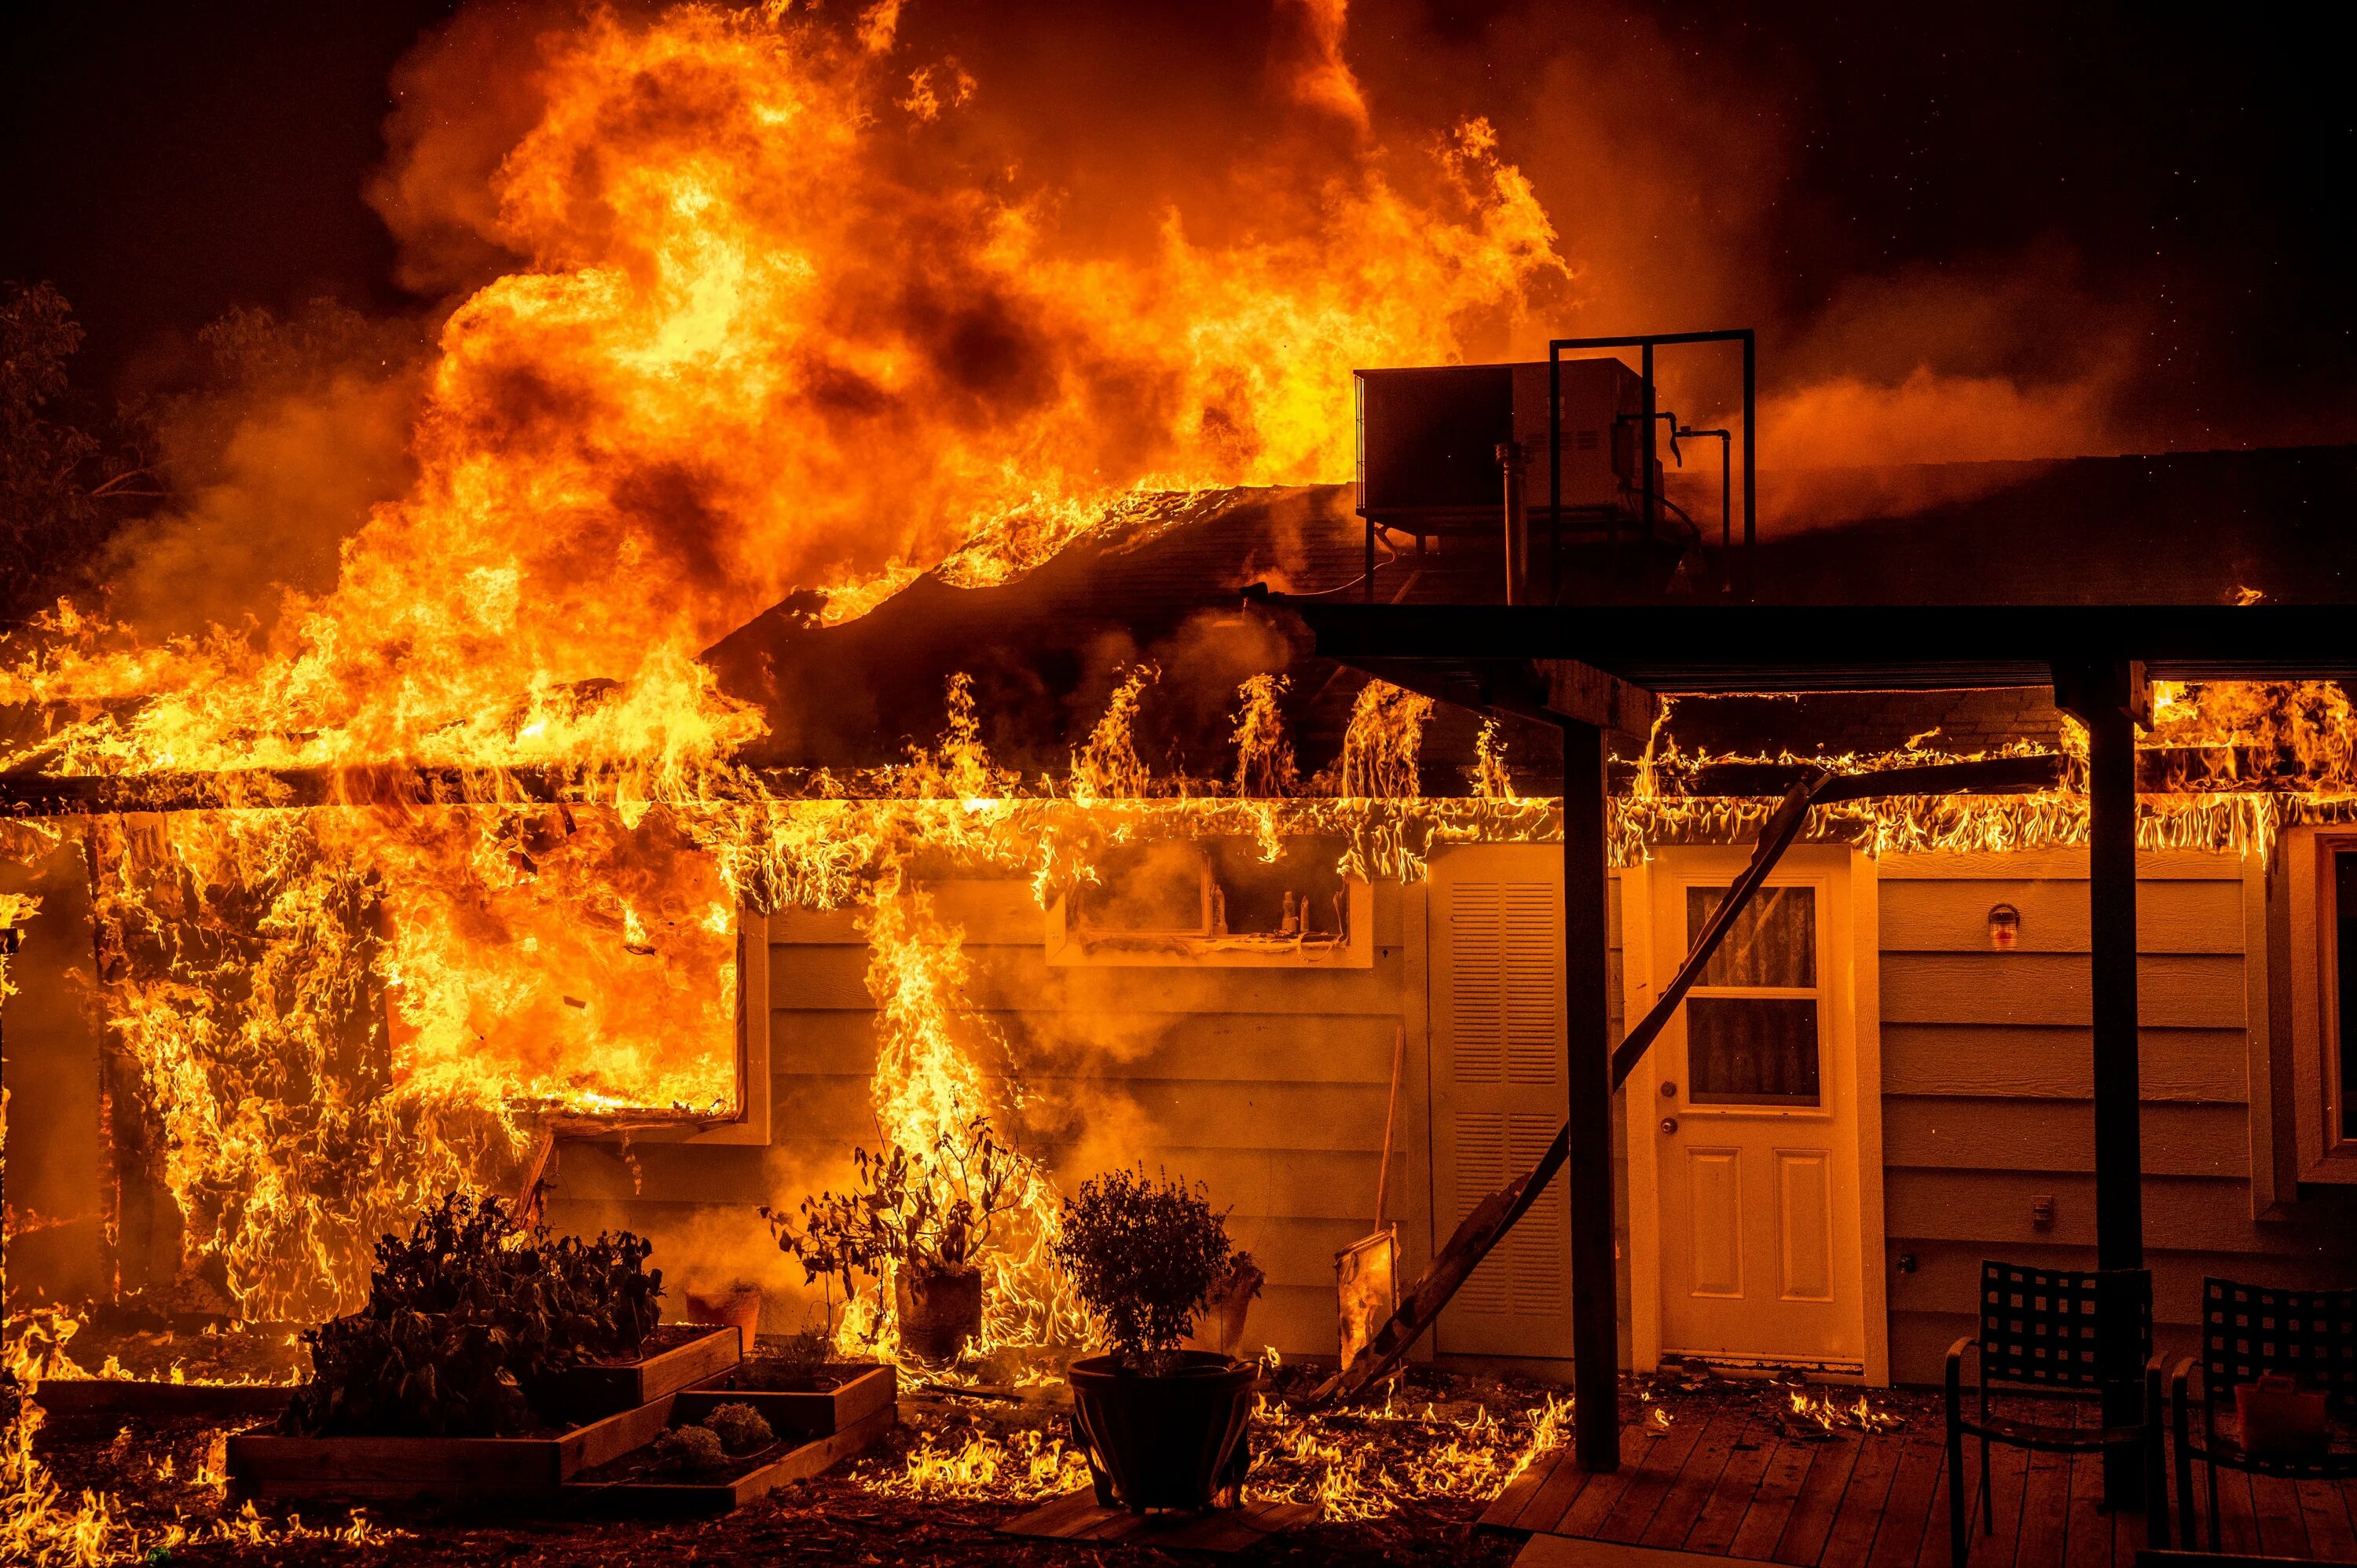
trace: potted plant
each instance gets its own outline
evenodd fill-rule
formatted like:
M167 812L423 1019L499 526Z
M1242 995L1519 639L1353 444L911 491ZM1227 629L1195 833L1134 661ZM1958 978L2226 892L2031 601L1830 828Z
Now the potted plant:
M1179 1349L1216 1288L1231 1277L1232 1250L1222 1214L1211 1208L1200 1185L1118 1169L1087 1181L1064 1205L1054 1254L1110 1339L1110 1353L1076 1359L1068 1369L1077 1438L1089 1457L1100 1501L1141 1513L1150 1509L1200 1509L1233 1500L1250 1460L1245 1436L1255 1369L1222 1353Z
M983 1275L975 1260L996 1216L1011 1206L1015 1163L995 1140L986 1118L976 1117L956 1131L938 1135L929 1157L895 1145L881 1154L855 1151L856 1189L847 1193L826 1192L801 1202L799 1221L763 1207L779 1247L802 1262L808 1280L838 1279L847 1297L856 1290L856 1275L866 1274L892 1292L902 1348L925 1361L952 1361L981 1331L984 1305Z

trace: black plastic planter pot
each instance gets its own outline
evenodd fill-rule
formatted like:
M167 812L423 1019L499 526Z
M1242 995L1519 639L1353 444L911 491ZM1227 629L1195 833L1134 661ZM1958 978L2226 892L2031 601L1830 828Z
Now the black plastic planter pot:
M1076 1436L1089 1457L1100 1501L1141 1512L1153 1509L1203 1509L1217 1501L1231 1503L1251 1459L1246 1436L1255 1368L1210 1352L1188 1351L1174 1372L1159 1377L1116 1370L1109 1355L1078 1359L1069 1367Z
M903 1267L895 1284L901 1342L910 1352L929 1361L952 1361L981 1328L983 1311L983 1279L979 1269L970 1265L952 1268L922 1269Z

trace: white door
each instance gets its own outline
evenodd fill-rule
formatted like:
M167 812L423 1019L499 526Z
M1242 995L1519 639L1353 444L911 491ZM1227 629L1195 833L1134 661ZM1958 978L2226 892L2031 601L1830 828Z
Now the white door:
M1857 992L1847 851L1795 847L1738 919L1632 1082L1631 1138L1649 1142L1657 1202L1661 1351L1737 1364L1794 1365L1837 1372L1867 1372L1862 1251ZM1649 1001L1670 978L1747 858L1742 851L1663 850L1645 875L1652 929Z
M1561 851L1546 844L1456 847L1434 857L1428 902L1432 1211L1436 1251L1477 1203L1538 1162L1566 1117L1563 1020L1564 962ZM1559 1358L1571 1356L1568 1212L1560 1176L1462 1286L1437 1326L1436 1348L1448 1353Z

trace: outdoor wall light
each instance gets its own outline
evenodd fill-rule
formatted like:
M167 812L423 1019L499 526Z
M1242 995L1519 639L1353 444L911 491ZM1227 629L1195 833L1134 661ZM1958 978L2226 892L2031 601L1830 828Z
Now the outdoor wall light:
M2012 905L2001 903L1992 907L1988 913L1989 943L1992 949L2001 950L2016 948L2018 940L2020 919L2019 912Z

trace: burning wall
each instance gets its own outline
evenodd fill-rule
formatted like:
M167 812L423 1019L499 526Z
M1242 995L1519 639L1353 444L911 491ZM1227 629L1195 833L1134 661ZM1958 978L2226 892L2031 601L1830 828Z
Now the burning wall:
M1410 876L1431 843L1545 832L1544 802L1369 802L1415 791L1413 758L1361 746L1316 801L1169 797L1132 804L1157 759L1092 743L1079 770L1026 789L985 757L974 730L843 800L824 775L785 789L742 765L763 717L721 687L698 651L798 588L815 619L843 621L937 560L952 586L1004 582L1106 522L1151 527L1140 489L1336 479L1349 469L1348 369L1502 348L1571 273L1532 186L1478 118L1386 142L1340 51L1340 8L1313 7L1278 72L1297 134L1240 176L1250 214L1159 217L1144 245L1115 244L996 159L961 65L902 49L888 5L840 27L788 10L595 12L484 57L522 63L479 116L440 112L487 24L470 20L415 64L382 200L403 234L471 255L422 371L403 493L377 503L339 544L337 579L246 607L251 623L172 639L64 610L0 675L0 701L40 715L0 766L94 778L273 768L319 770L333 804L288 811L267 779L220 811L97 822L84 837L102 936L97 998L116 1058L117 1139L151 1154L194 1258L249 1315L315 1313L350 1296L361 1233L438 1183L501 1180L537 1115L715 1113L729 1095L734 911L871 902L883 932L926 856L1015 868L1046 890L1082 874L1092 842L1131 834L1344 832L1360 869ZM1641 808L1713 832L1717 807ZM414 787L420 767L454 780L458 805Z

